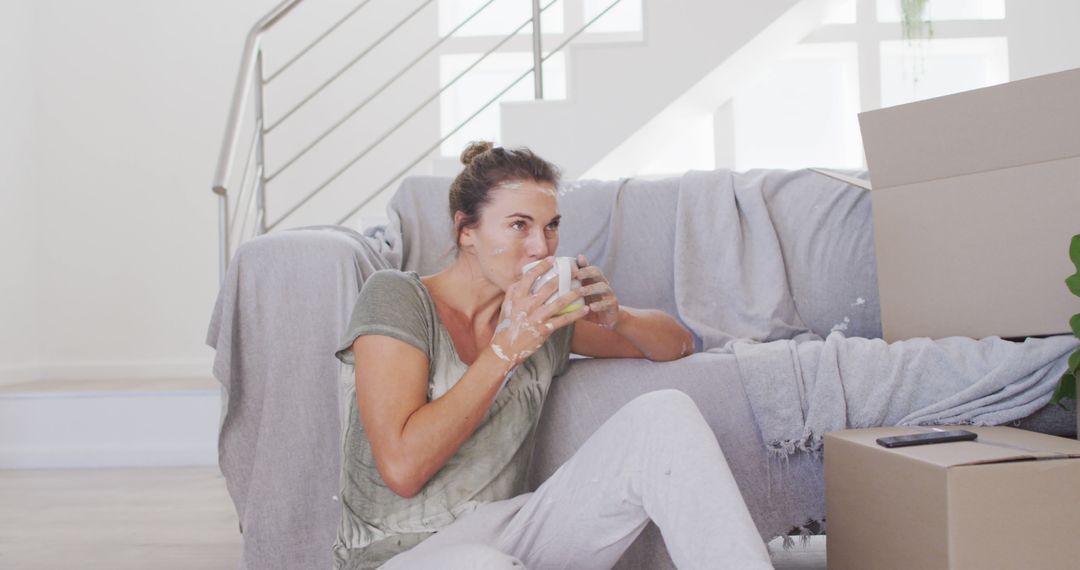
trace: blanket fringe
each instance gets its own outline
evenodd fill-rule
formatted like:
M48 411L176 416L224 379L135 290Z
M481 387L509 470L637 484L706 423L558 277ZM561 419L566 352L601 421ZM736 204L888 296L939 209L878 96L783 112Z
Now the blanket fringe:
M784 550L792 550L795 546L795 540L792 536L796 533L798 534L800 545L805 548L808 544L811 536L822 534L825 532L825 518L820 519L811 519L802 525L795 527L787 534L783 536L783 544L782 546Z
M807 431L802 438L794 439L772 440L766 443L766 448L770 458L785 460L798 451L808 453L818 459L823 459L823 436L816 435Z

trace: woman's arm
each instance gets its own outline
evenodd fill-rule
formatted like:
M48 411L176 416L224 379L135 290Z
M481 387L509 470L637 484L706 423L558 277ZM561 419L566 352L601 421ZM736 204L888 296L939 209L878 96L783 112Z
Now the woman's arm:
M484 348L455 385L434 401L426 401L430 360L425 352L403 341L380 335L363 335L353 341L358 410L380 474L389 488L402 497L414 497L473 434L511 371L539 348L553 332L583 317L589 310L585 307L558 317L556 313L580 298L582 292L575 290L560 297L548 306L543 301L557 290L557 282L552 280L533 295L528 291L534 280L551 267L552 261L548 257L507 289L498 328L490 344Z
M428 372L428 356L416 348L398 339L377 335L358 336L353 345L356 365L356 394L360 416L382 478L393 492L404 497L414 497L473 433L493 401L511 364L499 358L489 346L482 351L461 379L442 396L431 402L427 402Z
M576 324L571 343L571 351L580 355L603 358L646 358L653 361L670 361L692 354L694 350L694 342L692 334L671 316L659 310L638 309L619 306L618 315L611 329L583 320Z
M581 280L581 291L590 309L590 314L576 325L571 342L571 352L585 356L615 358L647 358L654 361L670 361L692 354L694 350L694 342L692 334L676 320L661 310L637 309L621 306L607 278L599 267L590 265L584 255L578 255L578 266L574 271L574 278Z

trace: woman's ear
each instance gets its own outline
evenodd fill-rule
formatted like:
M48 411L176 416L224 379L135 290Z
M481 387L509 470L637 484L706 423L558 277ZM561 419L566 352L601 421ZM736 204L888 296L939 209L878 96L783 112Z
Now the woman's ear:
M465 214L458 210L454 215L454 227L457 229L455 233L459 248L463 250L472 250L475 246L473 233L473 229L465 224Z

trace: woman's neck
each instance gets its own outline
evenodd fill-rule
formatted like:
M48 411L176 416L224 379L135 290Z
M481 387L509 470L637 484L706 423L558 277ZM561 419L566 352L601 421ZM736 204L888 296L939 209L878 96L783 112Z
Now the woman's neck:
M455 313L460 318L467 321L476 329L495 324L501 312L501 306L505 293L497 286L485 278L479 268L464 255L457 258L447 269L423 279L424 283L441 304Z

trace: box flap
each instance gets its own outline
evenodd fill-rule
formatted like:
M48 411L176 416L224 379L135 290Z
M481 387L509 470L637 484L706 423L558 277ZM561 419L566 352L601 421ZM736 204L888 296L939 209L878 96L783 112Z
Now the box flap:
M862 113L859 118L867 164L877 191L897 186L1072 157L1080 155L1080 68L960 93ZM987 108L995 111L991 121L986 115Z
M810 170L841 181L866 190L871 190L872 188L871 181L857 178L841 173L819 168L808 168Z
M994 461L977 459L969 462L962 463L958 462L954 465L966 465L1019 460L1030 460L1080 458L1080 441L1024 430L999 426L983 427L969 427L963 428L976 433L980 436L974 443L983 447L996 449L1003 457Z
M1080 441L1057 437L1008 427L936 426L941 430L962 429L977 433L979 438L974 441L924 445L887 449L876 444L876 438L894 435L906 435L933 431L928 427L902 427L861 429L829 433L829 437L838 437L874 448L881 452L898 454L913 460L934 465L942 468L1019 461L1080 458Z

